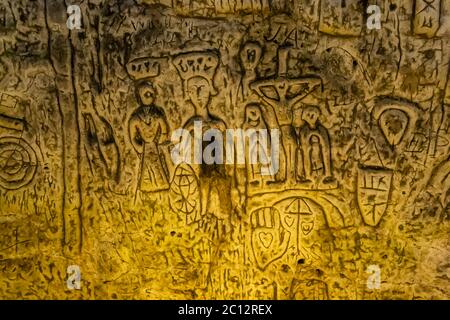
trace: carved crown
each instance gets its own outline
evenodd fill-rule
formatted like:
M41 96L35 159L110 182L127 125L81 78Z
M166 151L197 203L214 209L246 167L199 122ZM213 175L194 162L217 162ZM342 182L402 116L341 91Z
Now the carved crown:
M127 63L126 68L128 73L132 80L138 80L155 77L159 75L161 70L161 65L167 58L161 58L145 57L143 58L138 58L131 61Z

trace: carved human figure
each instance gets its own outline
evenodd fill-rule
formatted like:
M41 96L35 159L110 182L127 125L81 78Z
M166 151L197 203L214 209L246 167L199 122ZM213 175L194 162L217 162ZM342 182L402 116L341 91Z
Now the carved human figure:
M225 167L224 163L217 163L207 164L203 161L197 168L200 181L201 197L201 216L212 213L220 218L224 218L231 212L230 201L230 194L231 188ZM195 115L188 120L184 126L184 128L191 132L191 136L194 136L195 123L201 123L202 138L205 133L209 130L219 130L223 138L225 135L226 125L220 118L212 114L209 110L209 106L212 94L214 90L205 78L200 76L196 76L186 81L187 93L188 97L195 110ZM218 137L212 136L210 141L196 141L201 147L201 157L206 147ZM217 199L219 203L212 203ZM195 148L192 148L193 152L196 152ZM194 158L199 155L193 154ZM224 149L221 154L224 155Z
M186 98L194 109L194 115L184 123L183 129L187 130L190 134L191 151L192 167L199 180L201 209L192 222L193 226L198 226L200 231L205 237L202 241L193 245L193 251L203 250L210 253L199 256L198 261L201 266L197 287L201 290L206 289L212 275L211 269L220 262L217 260L211 261L211 254L223 256L217 252L223 251L220 244L223 244L224 240L229 239L232 232L230 223L232 208L232 183L230 166L224 164L224 148L223 139L226 135L226 125L224 121L210 111L211 99L217 92L214 86L214 77L219 61L219 55L214 52L209 51L205 52L193 52L181 54L174 59L174 64L177 69L182 80ZM209 153L210 145L219 146Z
M261 171L262 169L262 163L267 163L271 157L271 148L272 142L268 137L262 149L258 143L252 143L247 140L245 151L246 161L247 183L251 185L258 185L262 186L265 182L274 181L275 171L268 175L263 175ZM265 120L261 109L258 104L248 104L245 109L245 117L242 129L249 134L258 134L258 130L269 130L268 126ZM260 159L255 163L251 163L249 158L255 154L259 155ZM252 136L247 138L251 140Z
M308 157L310 159L311 165L311 171L314 176L323 176L325 172L324 173L325 168L322 149L320 142L320 138L316 135L311 135L310 139L309 140L310 145L310 149Z
M318 179L325 183L334 181L332 175L331 150L330 141L327 129L322 125L318 119L320 115L320 109L315 106L307 106L303 111L302 118L305 123L299 128L299 140L303 162L303 166L300 171L300 177L302 181L314 181Z
M96 172L100 174L101 179L105 182L116 184L120 182L121 159L118 147L112 126L110 124L104 117L96 117L97 121L94 120L94 116L90 113L83 114L86 128L85 143L85 149L91 168L95 168Z
M136 95L140 105L132 114L129 121L129 134L132 145L140 157L140 161L139 182L138 189L143 192L154 192L169 189L169 174L164 155L163 146L168 143L168 130L169 128L165 114L162 108L154 105L155 95L155 90L150 82L145 82L137 87Z
M178 71L181 78L187 99L194 108L194 114L183 126L185 130L189 131L194 139L191 140L192 150L193 167L199 179L201 192L201 215L194 220L198 220L209 213L221 220L229 216L231 209L231 179L226 178L232 173L224 164L224 157L225 153L223 139L226 135L226 126L224 121L217 116L211 113L210 107L212 96L216 95L217 91L214 85L214 78L219 62L219 56L217 52L211 51L201 51L179 54L173 62ZM221 139L217 144L222 150L214 150L221 154L211 154L212 163L206 163L204 156L207 152L207 146Z
M250 83L256 79L257 75L256 70L257 66L261 59L262 55L262 48L257 42L249 42L245 43L241 49L239 56L241 65L243 70L243 73L240 85L240 90L242 94L242 99L244 100L251 94Z

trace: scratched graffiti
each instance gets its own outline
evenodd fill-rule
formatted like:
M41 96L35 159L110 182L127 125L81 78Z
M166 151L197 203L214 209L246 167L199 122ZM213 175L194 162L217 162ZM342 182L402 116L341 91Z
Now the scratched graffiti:
M449 290L450 164L450 2L441 0L354 1L350 0L230 0L226 1L166 0L119 1L0 0L0 298L56 299L447 299ZM181 146L173 138L175 132L183 132L184 149L193 162L175 162L172 154ZM378 5L380 29L368 28L368 5ZM232 153L227 148L229 131L248 133L240 143L232 139ZM373 265L381 270L376 286L367 286ZM254 145L251 133L277 132ZM212 159L225 154L228 161L202 161L206 154ZM76 5L80 10L67 10L69 5Z

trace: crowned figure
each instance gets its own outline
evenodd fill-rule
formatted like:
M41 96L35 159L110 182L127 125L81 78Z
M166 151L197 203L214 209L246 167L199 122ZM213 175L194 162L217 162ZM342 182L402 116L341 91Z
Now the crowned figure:
M179 54L173 61L182 80L184 93L194 110L194 115L182 126L191 133L192 141L192 157L194 170L199 177L201 192L201 207L200 214L195 220L199 220L207 214L212 214L215 219L222 220L227 219L231 211L231 199L230 170L224 165L225 159L224 138L226 134L226 124L221 118L211 112L211 99L218 93L214 85L214 79L219 63L219 54L215 51L200 51ZM208 161L208 145L215 141L221 150L214 150L215 154L212 154L211 161Z
M168 123L163 109L154 105L155 95L156 93L151 82L143 82L136 87L136 96L140 105L132 114L129 121L129 134L132 145L140 157L141 163L140 162L139 182L138 189L142 192L156 192L169 189L169 174L165 158L162 151L163 145L168 143Z
M199 227L200 233L204 235L204 239L196 244L194 251L200 250L203 254L199 255L199 264L207 266L198 284L199 288L206 288L211 281L210 266L217 265L221 255L220 243L229 238L231 233L232 193L232 177L234 167L225 164L225 149L224 140L227 128L225 122L211 111L211 100L218 92L214 85L214 79L219 63L219 54L215 51L197 51L180 54L174 58L173 62L182 81L184 95L194 110L194 115L186 121L183 127L193 138L191 144L192 162L188 165L192 167L198 178L200 190L200 209L191 223ZM211 144L216 146L211 148Z

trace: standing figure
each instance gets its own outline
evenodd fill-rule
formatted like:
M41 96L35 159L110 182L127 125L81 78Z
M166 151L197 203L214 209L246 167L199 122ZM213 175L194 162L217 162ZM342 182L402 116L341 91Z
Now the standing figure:
M300 175L303 181L317 181L324 183L333 182L331 159L331 148L329 136L327 130L318 120L320 113L320 109L315 106L307 106L303 111L302 118L306 123L300 127L299 134L299 140L302 152L303 166Z
M138 87L136 95L140 105L133 113L129 121L129 134L133 147L139 155L141 160L140 165L138 188L141 192L155 192L169 189L169 174L164 154L163 146L168 143L168 123L163 109L154 105L155 95L155 90L150 82L145 82Z
M201 196L201 213L197 220L206 215L211 214L220 220L228 218L231 211L231 183L229 166L224 166L225 154L223 139L226 134L226 126L224 121L210 112L211 99L217 92L214 86L214 78L219 62L218 52L210 51L201 51L197 52L183 53L175 58L173 62L183 82L183 86L186 97L194 109L194 115L184 123L184 129L190 132L193 144L191 149L194 166L194 170L197 174L200 182ZM204 154L207 150L207 146L212 142L218 140L222 150L215 150L219 153L214 155L212 163L205 163ZM194 129L200 130L199 141L195 141L196 137ZM208 141L202 141L209 134ZM201 147L196 149L196 145Z
M197 169L200 182L201 196L201 217L207 214L211 214L220 219L228 217L231 210L230 203L230 188L224 163L224 150L221 150L221 157L218 153L216 156L217 161L210 164L205 163L204 158ZM189 97L191 102L195 108L195 115L185 123L184 128L193 134L196 123L201 123L202 138L208 130L216 130L221 133L223 138L225 135L226 125L221 119L210 113L208 107L211 95L211 90L206 80L201 77L195 77L187 81L187 88ZM203 158L206 146L211 142L201 141L195 142L203 147L199 151L192 147L193 153L198 152L201 154L195 155L194 153L193 157ZM211 141L214 141L220 137L213 135Z
M202 51L179 54L173 61L183 83L184 92L187 99L194 108L194 115L184 123L184 129L190 132L192 147L193 168L199 180L201 210L192 223L198 225L200 230L197 235L201 234L203 238L193 246L193 252L203 252L197 255L196 263L200 265L199 276L197 286L200 290L211 289L211 283L213 275L212 270L218 267L223 261L225 242L229 241L232 233L231 226L232 200L232 166L225 166L223 138L226 134L226 124L217 116L212 114L210 110L212 96L217 93L213 83L214 76L219 63L218 53L211 51ZM214 152L208 152L212 142L217 142Z
M245 100L251 93L250 84L256 80L257 76L256 69L261 59L262 55L262 49L260 45L256 42L250 42L245 43L241 49L239 54L241 66L243 70L243 74L239 86L239 92L242 96L242 100Z
M318 177L323 176L325 173L325 167L322 149L322 147L320 143L320 138L316 135L312 135L309 140L310 146L309 157L311 164L311 172L313 176Z

